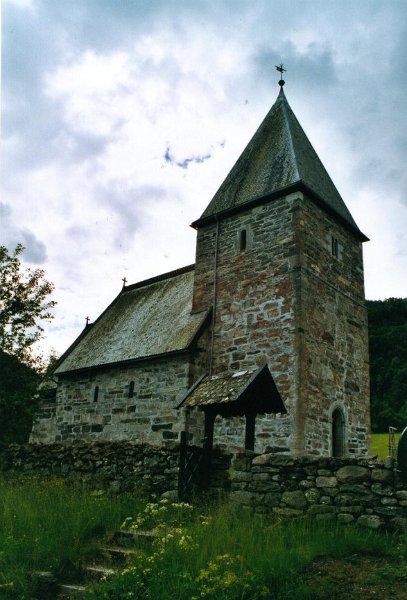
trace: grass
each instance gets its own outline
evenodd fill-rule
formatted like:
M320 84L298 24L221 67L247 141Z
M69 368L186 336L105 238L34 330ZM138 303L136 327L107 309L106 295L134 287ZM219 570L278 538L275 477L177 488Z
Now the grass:
M373 532L338 526L334 524L303 520L283 522L274 522L270 519L235 510L230 505L224 505L210 511L210 515L190 515L184 524L163 522L162 515L158 529L162 537L156 542L152 552L137 556L136 562L97 586L85 596L87 600L120 600L124 598L143 600L201 600L254 600L263 598L270 600L296 600L315 599L315 589L301 582L301 573L316 557L328 555L339 559L357 553L380 554L393 552L390 538Z
M43 481L32 478L10 482L0 479L0 598L17 598L23 600L31 597L30 573L37 570L49 570L57 573L68 569L72 562L77 560L91 549L95 539L100 538L105 531L117 527L129 511L136 511L140 505L140 501L125 497L114 500L103 495L93 495L87 491L73 488L59 479Z
M389 441L389 437L388 433L372 433L371 435L370 454L374 456L377 455L379 459L384 459L389 456L389 446L388 448ZM395 437L396 445L397 445L401 434L396 434Z
M233 600L313 600L340 596L318 595L312 582L307 582L303 575L317 557L329 557L341 561L350 556L389 556L400 561L396 568L384 561L374 575L379 583L390 573L397 576L404 588L407 575L407 536L396 539L379 533L315 521L299 520L280 522L225 505L200 507L172 506L165 502L144 505L138 498L126 497L111 498L68 486L60 480L42 481L35 479L22 479L14 482L0 481L0 598L23 600L32 600L33 596L30 574L37 570L49 570L66 574L72 564L91 551L107 530L113 530L126 519L126 527L155 528L160 534L150 551L139 551L137 560L87 593L86 600L119 600L135 598L139 600ZM330 575L326 579L327 590L331 582Z

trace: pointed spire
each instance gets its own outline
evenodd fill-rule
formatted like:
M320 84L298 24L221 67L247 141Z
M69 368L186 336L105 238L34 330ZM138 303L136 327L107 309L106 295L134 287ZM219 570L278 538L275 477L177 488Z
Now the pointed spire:
M297 190L301 190L306 193L323 208L339 220L363 240L367 240L366 236L359 230L344 202L289 105L283 90L283 85L280 85L280 91L274 104L200 218L191 225L198 227L215 218L221 218L229 213L244 210L253 203L258 204Z

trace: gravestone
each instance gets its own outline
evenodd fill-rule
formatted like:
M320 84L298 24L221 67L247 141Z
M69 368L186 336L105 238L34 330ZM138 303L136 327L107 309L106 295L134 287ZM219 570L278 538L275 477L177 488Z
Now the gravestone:
M397 451L397 457L398 469L400 472L402 481L407 484L407 426L403 431L400 438Z

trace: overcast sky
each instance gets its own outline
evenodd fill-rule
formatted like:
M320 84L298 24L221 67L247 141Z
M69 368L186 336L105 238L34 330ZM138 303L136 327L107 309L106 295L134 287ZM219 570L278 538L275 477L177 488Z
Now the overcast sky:
M276 64L282 62L287 67L285 93L290 104L357 223L371 241L364 245L367 299L407 296L407 1L388 0L68 0L3 0L2 114L2 153L1 242L11 250L19 241L26 246L25 266L45 268L48 279L54 282L57 307L53 323L46 328L45 353L52 347L62 353L83 328L86 316L94 320L120 290L124 275L130 284L194 262L195 232L188 224L199 217L278 95Z

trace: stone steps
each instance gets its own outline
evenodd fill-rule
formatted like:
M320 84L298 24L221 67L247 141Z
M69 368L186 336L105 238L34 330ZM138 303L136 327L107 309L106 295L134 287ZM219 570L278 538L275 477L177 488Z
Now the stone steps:
M114 532L111 538L111 542L119 546L132 548L136 547L142 549L150 548L152 543L157 536L154 532L150 531L139 531L119 530Z
M118 546L106 546L98 548L98 555L105 559L107 563L115 563L115 564L127 562L131 558L135 557L136 553L135 549Z
M143 552L151 547L152 542L157 535L150 531L136 531L138 532L118 530L112 533L108 541L108 545L100 546L96 551L92 557L92 561L82 566L79 570L75 582L56 583L57 594L56 598L79 598L86 590L90 584L115 573L119 568L131 560L136 558L138 553Z
M73 598L81 596L86 590L86 586L78 584L58 584L58 598Z
M87 579L93 580L97 580L115 573L116 569L109 567L105 565L91 564L93 565L87 565L83 568L84 574Z

